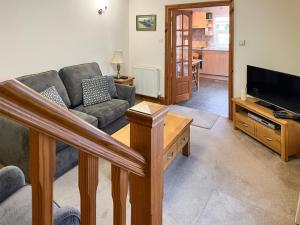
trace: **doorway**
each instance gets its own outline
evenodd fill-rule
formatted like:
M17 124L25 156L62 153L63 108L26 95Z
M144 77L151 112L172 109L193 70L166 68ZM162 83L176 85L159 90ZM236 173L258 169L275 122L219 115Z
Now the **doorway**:
M167 104L177 104L196 109L221 115L232 119L232 105L231 100L233 96L233 23L234 19L233 12L233 1L212 2L172 5L166 6L166 48L165 63L166 67L165 88L165 99Z

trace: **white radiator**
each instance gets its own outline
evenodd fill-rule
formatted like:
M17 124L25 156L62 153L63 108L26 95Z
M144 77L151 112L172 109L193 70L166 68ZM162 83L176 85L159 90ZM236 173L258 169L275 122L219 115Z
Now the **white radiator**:
M136 93L141 95L158 98L160 95L160 72L158 68L152 67L137 66L133 67L133 75L135 78L134 82L135 84L136 89Z

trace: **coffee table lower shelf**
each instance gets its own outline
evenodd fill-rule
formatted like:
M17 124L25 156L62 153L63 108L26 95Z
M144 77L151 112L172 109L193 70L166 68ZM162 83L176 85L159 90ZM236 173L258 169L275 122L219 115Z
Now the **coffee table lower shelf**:
M170 164L174 161L180 152L187 157L190 155L190 126L193 120L191 117L181 116L183 115L178 115L174 113L168 113L165 121L164 132L164 142L163 157L163 161L164 169L167 169ZM123 128L112 135L116 139L126 145L130 147L130 125L128 125Z

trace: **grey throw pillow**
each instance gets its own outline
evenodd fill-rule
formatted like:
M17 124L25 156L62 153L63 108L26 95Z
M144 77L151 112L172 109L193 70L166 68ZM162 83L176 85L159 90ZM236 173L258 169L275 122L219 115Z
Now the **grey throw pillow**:
M108 101L110 101L111 97L109 93L109 83L107 78L105 77L99 77L95 78L89 79L84 79L82 80L83 98L83 102L85 107Z
M65 109L68 110L67 106L66 105L59 94L56 88L54 87L56 86L50 86L52 87L48 88L40 93L40 94L48 99L53 102Z
M114 98L118 98L118 96L116 86L114 80L114 76L107 76L107 77L109 84L109 92L111 97Z

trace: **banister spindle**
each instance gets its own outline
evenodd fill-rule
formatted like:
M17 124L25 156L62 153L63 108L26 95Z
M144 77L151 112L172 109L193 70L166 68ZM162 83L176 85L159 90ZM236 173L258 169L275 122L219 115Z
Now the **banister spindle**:
M113 209L114 207L113 224L116 225L126 225L126 202L128 190L128 172L120 168L113 165L111 167L112 193L113 203L114 204Z
M81 201L81 225L96 225L96 195L98 183L98 170L99 172L98 163L98 158L88 154L80 150L79 155L79 186Z
M46 135L31 129L29 137L30 159L30 171L32 187L32 225L53 225L53 184L55 168L55 157L56 153L55 148L55 143L54 139Z
M130 173L130 190L131 212L131 225L162 225L163 195L163 142L164 138L163 134L164 128L164 122L168 109L164 106L152 103L142 102L127 111L127 116L130 123L130 147L142 154L145 158L147 162L147 172L145 177L140 177Z

